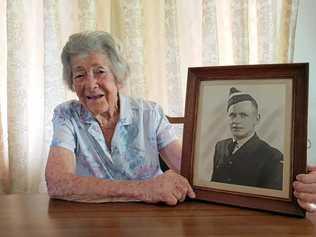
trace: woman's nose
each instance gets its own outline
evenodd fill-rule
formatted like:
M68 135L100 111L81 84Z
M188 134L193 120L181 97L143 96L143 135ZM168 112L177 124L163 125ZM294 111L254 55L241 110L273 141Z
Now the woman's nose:
M93 88L98 87L98 81L93 72L89 72L88 74L87 72L87 80L85 80L86 82L86 86L91 87L89 88Z

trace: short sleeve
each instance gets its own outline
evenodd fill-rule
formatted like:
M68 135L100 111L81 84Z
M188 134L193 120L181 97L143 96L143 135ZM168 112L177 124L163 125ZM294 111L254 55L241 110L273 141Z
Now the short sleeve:
M163 112L162 108L158 105L156 107L156 112L158 119L157 135L157 139L158 149L160 150L162 149L169 144L174 141L178 139L177 138L174 127L173 126L168 120Z
M53 128L53 136L52 141L50 146L53 147L62 147L67 149L73 152L75 152L75 146L76 146L74 129L72 124L71 123L69 116L67 116L63 113L62 109L57 107L54 111L53 120L52 118Z

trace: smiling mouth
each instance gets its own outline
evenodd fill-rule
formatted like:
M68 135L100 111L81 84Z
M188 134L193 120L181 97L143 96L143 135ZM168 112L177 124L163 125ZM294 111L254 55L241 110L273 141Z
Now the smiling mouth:
M93 96L87 96L86 95L87 99L92 100L94 100L104 97L104 95L97 95Z

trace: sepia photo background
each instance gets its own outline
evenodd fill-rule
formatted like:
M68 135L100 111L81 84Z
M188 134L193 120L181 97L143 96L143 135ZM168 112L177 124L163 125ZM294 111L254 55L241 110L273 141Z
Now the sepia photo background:
M202 81L200 87L200 92L198 106L197 127L196 131L195 150L193 184L199 186L217 188L226 190L274 196L287 198L289 194L291 139L291 126L292 120L291 116L292 104L292 81L289 79L265 79L263 80L226 80ZM259 123L256 128L256 132L260 138L283 153L284 157L283 180L283 191L235 185L221 184L210 181L213 168L213 159L216 142L228 138L232 137L229 127L229 123L226 110L230 87L234 87L243 92L251 94L256 100L258 104L258 108L261 118Z

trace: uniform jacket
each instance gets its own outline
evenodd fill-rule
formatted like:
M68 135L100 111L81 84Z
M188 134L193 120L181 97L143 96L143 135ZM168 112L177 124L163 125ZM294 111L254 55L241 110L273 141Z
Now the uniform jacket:
M273 189L282 189L283 173L283 156L280 151L272 147L263 140L261 140L256 134L251 138L233 154L231 153L233 144L233 139L231 138L220 141L216 144L214 158L212 181L233 184Z

